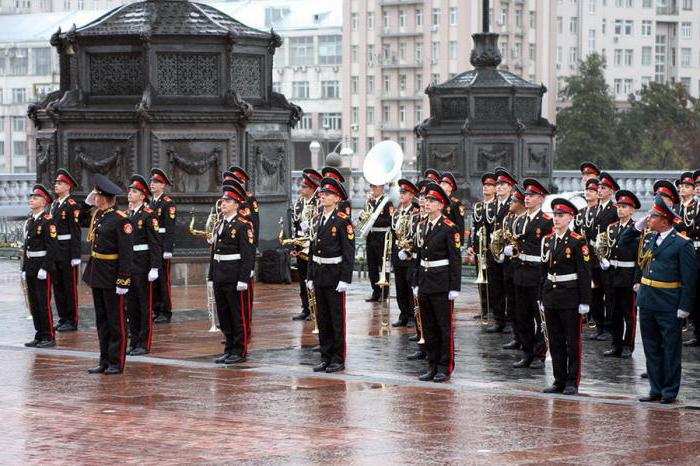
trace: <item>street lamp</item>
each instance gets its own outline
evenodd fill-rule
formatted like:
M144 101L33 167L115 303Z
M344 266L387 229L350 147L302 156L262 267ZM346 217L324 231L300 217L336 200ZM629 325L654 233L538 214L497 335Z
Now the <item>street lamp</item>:
M311 166L315 168L320 167L319 153L322 147L318 140L314 140L309 144L309 148L311 155Z

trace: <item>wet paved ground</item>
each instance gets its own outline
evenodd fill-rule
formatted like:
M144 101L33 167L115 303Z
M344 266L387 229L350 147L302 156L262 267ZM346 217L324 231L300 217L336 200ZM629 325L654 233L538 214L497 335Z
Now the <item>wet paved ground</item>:
M95 364L97 344L87 290L81 290L82 327L80 332L58 335L58 348L33 351L22 346L33 334L18 284L17 262L0 261L0 375L0 418L4 433L0 437L0 464L54 463L267 464L406 464L561 463L586 464L700 464L700 425L699 350L685 352L681 402L673 406L642 405L635 400L648 389L639 375L645 368L640 342L632 360L602 359L607 343L585 341L581 396L573 398L539 393L551 378L550 363L545 371L511 369L517 353L499 349L510 335L483 335L479 321L472 319L478 303L474 287L467 284L457 304L456 333L457 367L450 384L421 383L415 379L424 364L404 360L414 347L404 329L380 336L378 308L365 303L367 282L354 283L348 296L348 370L340 375L314 374L310 367L319 357L309 349L315 343L311 322L292 322L289 317L298 311L297 287L290 285L257 285L252 349L247 364L233 368L216 367L210 360L221 348L219 333L208 333L203 288L176 289L173 298L178 311L172 324L157 327L151 356L129 358L122 376L87 375L85 369Z

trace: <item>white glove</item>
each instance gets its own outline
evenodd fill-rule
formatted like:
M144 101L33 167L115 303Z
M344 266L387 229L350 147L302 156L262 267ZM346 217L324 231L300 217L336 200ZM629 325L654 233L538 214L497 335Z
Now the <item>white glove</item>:
M207 287L209 288L213 288L213 281L209 280L207 282Z
M398 253L398 258L403 261L408 259L409 258L408 253L404 250L400 250Z
M680 319L684 319L688 317L689 317L690 313L681 309L678 309L677 312L677 317Z
M162 257L167 260L171 259L173 257L173 253L171 252L163 252Z
M504 255L508 257L512 257L513 253L513 246L511 245L506 245L504 248Z
M314 289L314 285L312 280L307 280L306 283L307 290L309 290L313 291Z
M303 220L300 224L300 228L302 232L304 235L309 228L309 226L308 222L304 221Z
M21 273L21 279L22 281L26 281L27 277L26 278L26 273L27 272L23 271Z
M91 206L94 206L95 204L95 197L97 194L95 190L93 190L86 196L85 203Z
M37 279L42 280L46 280L47 278L47 271L42 268L41 270L40 268L37 274Z
M459 291L449 291L448 296L448 300L453 301L460 295Z
M638 283L637 283L633 285L633 291L636 293L638 293L640 288L640 284Z
M152 268L149 270L148 277L148 281L151 282L155 281L158 277L159 276L158 269L156 268Z
M578 309L578 313L582 315L584 315L588 313L590 309L590 306L587 304L579 304Z
M129 290L128 288L120 287L116 287L116 294L119 295L125 295Z
M649 217L649 215L646 215L645 217L635 224L635 229L636 229L641 232L642 232L647 228Z
M347 283L343 281L339 281L337 287L336 286L336 291L341 293L346 291L348 287L348 283Z
M79 266L81 263L81 259L77 258L79 259L72 259L71 261L71 265L72 267Z
M494 257L495 262L502 264L505 260L505 255L503 254L498 255L500 256Z
M254 268L252 271L251 269L250 278L252 279L254 276L255 272Z
M242 282L241 281L237 282L237 288L236 286L237 291L243 291L248 289L248 285L246 282Z
M417 297L418 295L419 290L418 286L414 286L415 287L412 287L413 294Z
M601 269L605 271L607 271L610 267L610 262L606 259L604 258L600 260Z

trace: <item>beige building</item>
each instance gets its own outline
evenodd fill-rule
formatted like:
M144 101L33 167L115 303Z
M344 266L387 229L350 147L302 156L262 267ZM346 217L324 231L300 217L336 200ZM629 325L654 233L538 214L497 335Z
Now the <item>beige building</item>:
M350 123L344 126L344 136L350 139L355 151L354 168L361 168L364 154L376 143L384 139L394 140L403 147L406 158L405 169L414 167L417 141L413 133L414 126L429 115L429 104L424 92L428 84L442 82L472 68L468 60L473 45L470 35L481 30L481 0L343 0L343 120ZM507 2L493 2L490 16L491 30L502 35L500 41L503 60L501 67L532 81L545 84L551 90L556 83L556 71L551 65L554 60L554 5L548 0L520 0ZM543 115L554 120L554 97L550 94L545 94Z

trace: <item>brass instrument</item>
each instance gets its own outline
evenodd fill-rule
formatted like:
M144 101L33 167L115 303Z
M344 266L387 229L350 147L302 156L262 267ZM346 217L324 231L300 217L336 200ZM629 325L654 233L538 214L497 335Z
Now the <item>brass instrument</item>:
M359 229L361 238L366 238L379 216L383 211L386 204L391 200L394 205L398 205L399 191L396 183L401 177L401 169L404 157L401 147L395 141L385 140L375 145L366 155L363 166L363 175L368 182L373 185L381 185L390 184L390 191L374 209L371 214Z
M506 245L511 245L513 249L513 254L509 257L513 258L517 258L520 254L518 237L505 227L495 231L491 237L490 250L494 257L497 258L503 254Z
M382 301L381 324L382 328L385 330L389 329L390 305L390 274L391 272L388 266L392 247L393 239L391 231L387 231L385 234L384 246L382 260L382 268L380 272L380 278L376 285L382 288Z
M317 308L315 296L315 290L307 288L307 298L308 298L310 314L311 314L314 325L314 329L312 330L312 334L318 334L319 332L317 317Z
M417 343L420 345L425 343L424 335L423 330L422 319L420 309L418 302L418 298L414 295L414 315L416 322L416 329L420 334L420 338Z
M637 262L642 272L646 266L653 256L651 248L644 252L644 242L647 235L652 231L647 227L642 234L639 240L637 255Z
M194 209L192 209L191 214L191 220L189 226L189 231L191 235L207 238L205 239L209 240L213 237L213 233L217 222L219 219L219 215L216 211L216 207L212 207L208 216L207 219L204 230L199 230L195 229L195 220Z
M397 210L392 218L392 229L395 233L397 242L397 246L400 250L404 250L409 253L413 251L414 245L413 229L414 217L413 209L411 208L408 215L402 215L400 210Z
M595 250L597 255L599 259L609 259L613 249L615 241L611 240L609 230L598 233L596 237L596 245Z
M477 263L478 270L477 275L477 279L473 282L476 284L488 284L488 280L485 273L487 265L486 258L486 253L488 248L487 243L487 233L486 226L482 225L478 230L479 238L478 252Z
M354 228L356 230L361 231L373 213L373 209L371 207L370 201L372 198L372 194L368 192L367 199L365 205L363 209L360 213L355 223Z
M204 231L195 229L195 221L194 208L191 212L191 220L189 226L189 231L192 235L202 237L208 240L206 242L212 242L217 223L218 223L220 215L220 201L218 201L213 208L212 206L206 222ZM211 326L210 324L209 332L217 332L217 307L212 283L207 280L207 311Z

